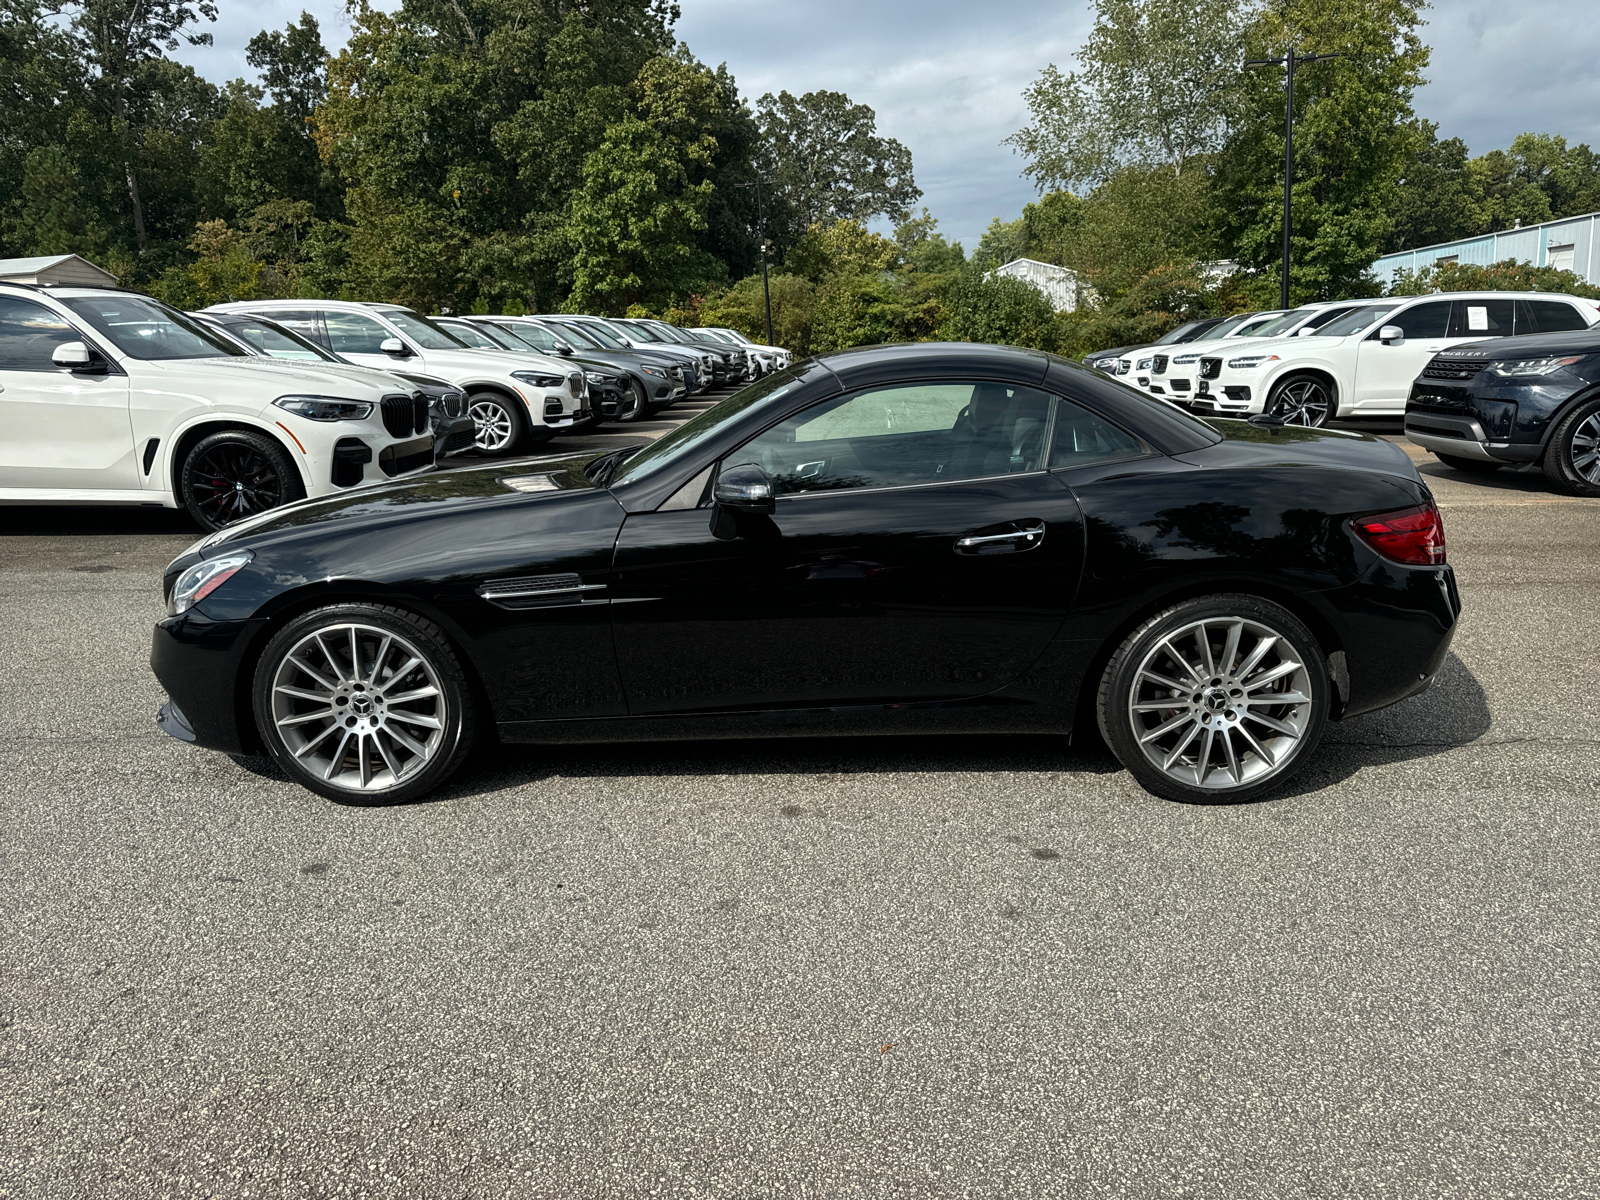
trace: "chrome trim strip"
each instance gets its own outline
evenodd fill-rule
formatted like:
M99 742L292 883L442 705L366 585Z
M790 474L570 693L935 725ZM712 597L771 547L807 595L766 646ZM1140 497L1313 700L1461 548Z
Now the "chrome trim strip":
M479 590L478 594L486 600L493 600L517 598L527 598L567 594L597 590L603 590L607 584L583 585L565 586L567 587L506 590L502 591Z

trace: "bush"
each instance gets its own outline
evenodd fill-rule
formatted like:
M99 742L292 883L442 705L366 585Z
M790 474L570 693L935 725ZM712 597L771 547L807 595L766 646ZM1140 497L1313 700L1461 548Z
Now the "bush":
M970 268L956 276L944 299L945 317L938 334L945 340L1015 345L1048 350L1054 349L1058 340L1056 314L1043 291L1022 280L1008 277L992 277Z
M816 287L805 278L790 274L772 274L769 279L774 341L800 356L810 353L813 315L816 302ZM754 274L743 279L719 294L703 301L693 312L695 324L731 327L760 343L766 342L765 309L761 274Z

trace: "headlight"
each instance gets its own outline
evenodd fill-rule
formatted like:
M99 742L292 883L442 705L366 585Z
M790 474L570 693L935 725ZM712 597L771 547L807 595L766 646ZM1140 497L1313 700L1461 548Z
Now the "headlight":
M1183 366L1192 365L1197 362L1200 356L1197 354L1192 354L1172 358L1171 363L1175 366Z
M181 614L211 594L253 559L253 551L243 550L202 561L186 569L180 576L175 585L167 607L168 616Z
M1114 370L1117 364L1117 359L1113 357L1105 357L1094 360L1091 365L1096 369L1104 371L1109 371Z
M585 373L585 377L589 384L602 385L609 384L615 382L615 377L609 376L599 372L591 371Z
M1565 356L1523 360L1501 360L1488 363L1486 369L1489 374L1504 378L1519 376L1545 376L1556 372L1580 360L1581 356Z
M641 365L640 370L646 374L662 378L667 378L667 371L661 368L647 365Z
M1276 355L1256 355L1230 359L1227 363L1227 368L1235 370L1250 370L1258 368L1272 362L1280 361L1280 357Z
M1147 357L1138 360L1136 365L1138 370L1148 370L1152 367L1153 361L1153 357Z
M563 386L564 380L563 376L532 372L513 372L512 377L531 386L546 388L556 388Z
M319 421L361 420L371 415L374 407L373 403L313 396L285 396L274 400L274 405L308 419Z

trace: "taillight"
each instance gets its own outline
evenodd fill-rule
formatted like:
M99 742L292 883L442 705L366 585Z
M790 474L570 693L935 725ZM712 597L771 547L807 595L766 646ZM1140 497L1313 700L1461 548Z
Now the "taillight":
M1358 518L1353 524L1356 531L1379 552L1392 560L1408 565L1427 566L1445 564L1446 548L1442 520L1436 505L1431 502L1426 505Z

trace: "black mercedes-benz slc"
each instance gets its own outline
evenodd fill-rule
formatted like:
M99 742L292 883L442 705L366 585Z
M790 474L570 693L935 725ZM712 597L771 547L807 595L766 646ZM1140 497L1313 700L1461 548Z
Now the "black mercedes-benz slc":
M824 355L761 379L650 444L464 468L288 506L207 537L169 565L164 582L169 614L155 629L152 666L171 698L157 720L171 735L225 752L270 753L297 782L338 801L398 802L440 785L485 737L536 743L809 735L1092 731L1091 717L1122 763L1153 793L1178 800L1243 800L1283 784L1312 754L1326 722L1391 704L1428 686L1445 657L1460 607L1436 506L1400 448L1360 434L1196 418L1079 365L1035 351L966 344L874 347Z

